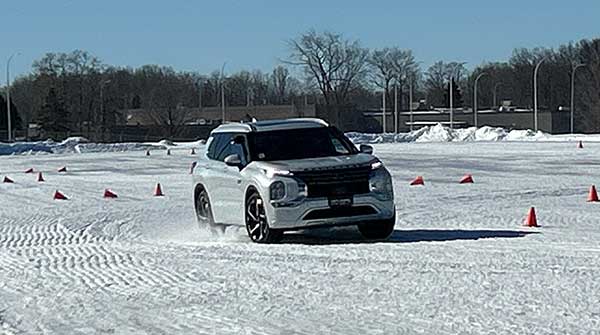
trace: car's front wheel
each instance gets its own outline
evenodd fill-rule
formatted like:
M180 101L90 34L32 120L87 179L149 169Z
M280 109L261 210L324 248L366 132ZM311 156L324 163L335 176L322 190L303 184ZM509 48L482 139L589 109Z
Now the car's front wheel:
M368 239L387 239L392 233L394 229L396 216L395 218L395 214L392 218L385 220L363 224L358 225L358 229L363 236Z
M260 243L275 243L280 241L283 235L283 231L275 229L271 229L268 224L268 221L266 215L264 203L258 192L256 190L252 190L248 196L246 201L245 212L245 222L248 235L253 242Z

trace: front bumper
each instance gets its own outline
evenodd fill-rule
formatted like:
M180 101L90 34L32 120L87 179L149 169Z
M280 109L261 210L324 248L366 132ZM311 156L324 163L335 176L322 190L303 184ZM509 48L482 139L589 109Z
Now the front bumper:
M293 207L274 207L271 203L266 202L266 211L270 227L276 229L298 229L309 228L319 226L341 226L383 220L392 218L395 214L395 208L393 200L381 200L370 194L354 195L352 207L342 208L330 208L328 198L308 198Z

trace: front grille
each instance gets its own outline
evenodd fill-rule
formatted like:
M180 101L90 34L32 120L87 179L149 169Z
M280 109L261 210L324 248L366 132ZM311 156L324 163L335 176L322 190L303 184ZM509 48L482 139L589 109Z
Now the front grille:
M300 179L306 184L309 198L322 197L331 197L350 196L356 194L363 194L369 192L369 176L371 169L370 165L368 166L316 170L293 172L294 176Z
M346 217L350 217L375 214L378 212L371 206L356 206L354 207L338 207L323 209L312 210L307 214L303 217L303 220L308 220L325 219Z

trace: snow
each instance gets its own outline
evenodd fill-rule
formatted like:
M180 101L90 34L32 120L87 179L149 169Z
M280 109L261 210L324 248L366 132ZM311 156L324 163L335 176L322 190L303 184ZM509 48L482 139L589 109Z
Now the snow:
M352 132L347 134L352 141L357 144L420 142L471 142L476 141L480 142L499 141L577 141L582 140L587 141L600 142L600 135L584 135L580 134L558 135L553 135L541 132L542 131L535 132L531 130L507 130L503 128L486 126L478 128L474 127L454 129L438 124L434 126L427 126L411 132L395 134L391 133L381 134L370 134Z
M585 202L589 186L600 181L600 143L584 142L584 149L577 149L572 137L561 137L563 141L506 141L426 142L374 144L374 149L393 175L398 221L390 241L373 243L362 240L354 228L288 234L280 245L257 245L248 241L244 229L231 229L216 238L196 227L189 167L194 158L186 147L174 146L169 157L163 150L146 157L143 151L111 151L1 156L0 176L9 175L16 183L0 185L0 333L15 333L262 334L594 334L600 329L600 224L600 204ZM521 226L529 207L536 206L540 229ZM30 166L45 173L46 183L36 183L35 176L21 172ZM418 174L425 178L425 186L409 187L408 183ZM475 184L461 185L457 182L465 173L472 173ZM166 197L152 197L156 182L160 182ZM119 194L118 199L102 199L105 187ZM71 199L66 201L51 200L57 188ZM493 138L489 131L483 131L474 138ZM54 172L60 166L68 166L67 174Z
M600 142L600 135L585 135L581 134L557 135L546 134L540 131L536 132L529 130L507 130L503 128L497 128L486 126L478 128L474 127L466 128L452 129L437 123L435 126L427 126L411 132L395 134L391 133L381 134L375 134L351 132L346 134L355 144L422 142L435 142L510 141L554 141L558 142L583 140L584 141ZM38 142L20 142L8 144L0 143L0 155L23 154L73 153L112 152L137 151L155 149L159 150L177 148L197 149L206 143L205 139L189 142L176 142L166 139L156 142L132 143L91 143L84 137L71 137L59 143L49 140Z

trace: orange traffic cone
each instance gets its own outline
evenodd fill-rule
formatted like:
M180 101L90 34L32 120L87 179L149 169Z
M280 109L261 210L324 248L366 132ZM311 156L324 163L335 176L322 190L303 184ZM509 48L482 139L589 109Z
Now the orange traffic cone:
M105 189L104 194L104 198L116 198L118 197L117 194L116 194L110 190L109 189Z
M195 162L192 162L190 169L190 174L193 174L195 168L197 164L197 162L193 161Z
M598 202L599 200L598 195L594 184L590 188L588 197L587 201L590 202Z
M422 176L417 176L410 184L411 186L420 185L424 185L424 180Z
M38 175L37 181L39 182L43 182L45 181L43 177L42 172L39 172Z
M578 142L578 144L577 148L582 149L583 149L583 144L581 140Z
M25 169L24 173L33 173L34 171L34 169L32 168L30 168L26 170Z
M472 176L473 175L468 174L466 175L461 179L459 183L462 184L470 183L474 183Z
M150 155L150 150L148 150L150 149L146 150L146 156L150 156L151 154Z
M56 190L53 198L55 199L53 200L68 200L68 198L62 193L60 191Z
M164 196L160 183L157 183L154 194L154 196Z
M531 207L526 218L525 223L524 221L524 226L531 227L538 227L535 209L534 207Z
M14 183L14 181L8 177L6 175L3 180L3 183Z
M67 168L68 167L64 166L60 168L56 171L61 172L67 172Z
M196 153L195 154L195 150L193 147L191 150L191 155L195 155Z
M170 149L167 149L166 153L167 155L171 155L171 153Z

